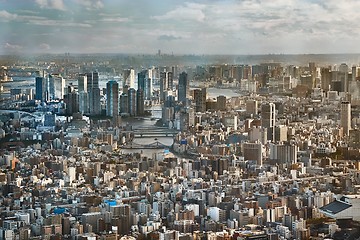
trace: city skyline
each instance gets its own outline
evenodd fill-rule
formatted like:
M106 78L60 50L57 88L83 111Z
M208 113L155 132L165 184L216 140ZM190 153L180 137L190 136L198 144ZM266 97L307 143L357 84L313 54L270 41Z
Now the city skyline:
M356 1L347 1L340 4L335 0L328 1L306 0L302 1L288 0L266 1L214 1L210 0L181 2L175 1L136 1L84 0L49 0L17 1L0 0L0 28L2 32L0 39L0 54L59 53L67 52L78 53L136 53L155 54L160 49L162 53L173 54L270 54L335 53L360 53L355 40L359 35L355 24L359 18L357 11L360 3Z

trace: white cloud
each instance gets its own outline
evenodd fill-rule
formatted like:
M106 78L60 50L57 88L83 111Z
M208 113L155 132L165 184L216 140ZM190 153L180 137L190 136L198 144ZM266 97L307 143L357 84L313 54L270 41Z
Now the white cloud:
M113 22L117 23L124 22L128 22L129 20L128 18L116 17L109 17L101 19L101 21L106 22Z
M17 17L17 15L16 14L12 14L4 10L1 10L0 13L0 21L6 22L5 21L15 20Z
M65 5L63 1L64 0L35 0L36 4L38 4L40 8L49 9L54 9L63 11L66 10Z
M23 47L19 45L13 44L11 44L7 42L7 43L4 44L3 47L5 50L10 51L18 51L22 49Z
M77 27L88 28L92 27L90 24L77 22L71 22L63 20L59 20L43 19L32 19L28 21L28 24L30 24L44 26L48 26L67 27Z
M172 10L168 12L163 15L156 16L152 16L153 19L160 20L170 20L191 21L204 22L206 16L205 15L203 11L203 10L205 6L200 4L189 3L185 3L185 5L183 6L179 6L173 10Z
M102 9L104 6L104 4L102 0L75 0L77 4L78 4L85 7L88 10Z
M50 50L50 48L51 48L49 44L43 43L42 42L39 46L40 50L44 50L45 51Z

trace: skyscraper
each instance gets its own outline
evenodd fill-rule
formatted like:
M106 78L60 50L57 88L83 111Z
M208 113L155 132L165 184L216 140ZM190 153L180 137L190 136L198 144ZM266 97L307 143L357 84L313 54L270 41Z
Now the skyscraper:
M146 70L144 70L138 73L138 89L140 89L144 90L145 88L145 82L146 74Z
M188 77L186 72L182 72L179 76L178 93L178 101L181 102L182 102L185 106L187 101L189 93L189 84Z
M63 99L64 95L65 83L65 79L59 74L53 74L49 76L49 90L50 100L54 100Z
M99 115L101 112L100 94L99 83L99 76L97 72L92 72L94 73L87 73L87 84L89 95L89 114L92 115Z
M332 78L330 69L328 68L322 68L321 71L321 87L325 92L326 90L326 92L330 90L331 82Z
M206 88L201 88L203 89L194 89L193 94L195 105L195 111L198 112L205 112L206 110L206 103L207 95Z
M261 107L261 126L267 128L268 132L268 140L274 141L275 139L275 123L276 119L275 116L275 112L276 108L274 103L263 103Z
M339 66L339 80L341 81L342 89L343 92L348 92L349 90L349 84L348 73L349 69L347 64L343 63Z
M46 91L45 86L45 79L42 77L36 77L35 82L36 91L35 92L35 99L38 100L43 101L45 100L45 96L44 96Z
M137 112L137 105L136 90L134 88L130 88L128 91L128 109L130 116L136 116Z
M172 90L173 86L173 76L172 72L167 72L165 71L160 73L160 100L163 101L164 101L165 97L165 92L168 90Z
M340 126L342 127L344 131L344 135L349 136L349 132L351 128L351 106L350 102L347 101L343 101L341 104Z
M135 88L135 73L134 69L126 69L124 70L123 71L123 83L122 87L124 87L126 85L130 87L131 88Z
M78 113L79 111L79 94L74 90L73 86L68 86L67 94L65 95L64 96L64 101L66 105L66 112L68 115L72 115L74 113Z
M108 82L107 81L106 96L106 115L114 118L114 119L118 117L119 115L119 83L113 80Z
M144 115L144 95L143 90L139 89L138 89L136 93L136 107L137 111L136 111L138 116L140 116Z
M87 92L88 90L87 79L87 75L85 74L80 74L78 78L78 90L79 94L81 92Z

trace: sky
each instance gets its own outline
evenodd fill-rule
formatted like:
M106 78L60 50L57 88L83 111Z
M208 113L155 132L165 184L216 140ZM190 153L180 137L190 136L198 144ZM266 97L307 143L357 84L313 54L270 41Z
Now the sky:
M186 1L175 0L0 0L0 54L47 53L115 53L156 54L160 49L162 53L172 54L297 54L322 53L360 53L360 13L360 1L356 0L211 0Z

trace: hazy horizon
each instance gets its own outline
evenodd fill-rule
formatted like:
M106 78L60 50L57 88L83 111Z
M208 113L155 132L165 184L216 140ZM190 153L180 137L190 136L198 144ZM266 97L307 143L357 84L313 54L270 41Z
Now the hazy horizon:
M184 2L173 0L165 1L157 0L151 1L141 0L137 1L123 0L119 1L107 0L0 0L0 28L2 32L0 39L0 54L59 54L67 52L80 54L107 53L130 54L155 54L160 50L165 54L186 55L253 55L282 54L292 55L305 54L345 54L360 53L360 48L356 40L360 35L356 24L360 18L357 10L360 6L360 2L353 0L340 3L334 0L325 1L317 0L276 0L272 1L262 0L253 1L249 0L234 1L194 0Z

